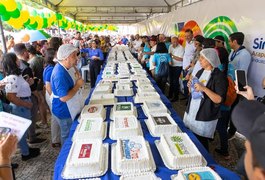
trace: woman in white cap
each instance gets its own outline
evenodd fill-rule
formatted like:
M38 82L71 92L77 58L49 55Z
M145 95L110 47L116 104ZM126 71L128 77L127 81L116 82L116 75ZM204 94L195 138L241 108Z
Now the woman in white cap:
M75 78L73 74L73 69L76 68L77 60L78 60L77 56L78 50L73 45L69 44L65 44L60 46L57 53L58 62L55 66L52 73L51 78L51 84L53 100L52 101L52 112L55 118L59 124L61 131L61 144L63 144L69 134L70 129L72 122L79 113L80 113L83 106L82 102L82 98L80 90L81 86L83 86L84 82L77 70Z
M191 94L188 103L184 117L184 123L196 136L208 151L208 138L213 138L214 133L216 128L217 122L221 115L220 110L220 105L224 100L226 96L227 86L228 86L226 77L218 68L220 61L216 50L212 48L208 48L201 51L199 61L201 65L202 69L198 71L198 72L194 78L188 82L188 86Z

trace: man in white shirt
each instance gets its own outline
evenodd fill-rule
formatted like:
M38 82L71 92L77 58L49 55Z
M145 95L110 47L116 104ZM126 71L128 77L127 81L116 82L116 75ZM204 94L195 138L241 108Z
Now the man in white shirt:
M186 42L184 55L183 58L183 77L185 77L188 71L187 72L187 67L189 67L190 63L194 56L196 48L193 42L193 31L191 29L187 29L185 32L185 38ZM187 80L184 80L183 82L184 90L184 95L186 99L188 96Z
M172 64L169 69L169 77L170 83L169 94L169 98L173 98L171 100L171 102L174 102L178 100L179 98L179 79L182 69L182 64L184 52L184 48L179 44L178 37L172 37L171 40L171 44L169 47L169 54L171 55L173 62L172 60Z
M142 43L142 39L141 41L139 34L136 34L135 36L135 40L133 42L133 49L132 47L133 51L132 49L133 52L132 53L137 60L138 58L138 54Z

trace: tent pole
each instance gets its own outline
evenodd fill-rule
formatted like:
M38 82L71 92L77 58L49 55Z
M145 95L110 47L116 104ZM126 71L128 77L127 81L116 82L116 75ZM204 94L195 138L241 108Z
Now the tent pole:
M58 28L58 33L60 37L60 31L59 20L57 20Z
M3 48L4 53L7 53L7 49L6 44L4 33L2 21L1 16L0 17L0 26L1 36L1 40Z

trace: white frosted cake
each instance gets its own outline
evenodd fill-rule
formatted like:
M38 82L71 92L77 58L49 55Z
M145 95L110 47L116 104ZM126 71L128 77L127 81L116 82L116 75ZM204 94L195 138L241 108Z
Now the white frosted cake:
M141 86L142 85L149 85L147 84L151 85L151 83L149 79L147 78L138 78L136 83L137 87ZM141 74L140 75L141 77Z
M150 114L159 112L160 113L167 113L168 111L167 107L164 104L161 100L149 100L144 102L142 108L143 106L143 109L146 114L146 115L150 115Z
M158 178L154 173L148 172L150 173L146 172L148 173L135 174L131 175L124 175L120 177L120 180L161 180L161 178Z
M221 180L221 177L214 171L209 167L195 167L193 168L189 168L183 169L179 171L178 170L178 175L175 177L171 179L175 180L188 180L192 179L205 180Z
M133 136L137 136L140 135L139 132L139 124L137 119L133 116L118 116L120 117L115 117L114 120L112 132L115 139L127 137Z
M132 172L130 173L137 172L143 172L150 171L152 168L151 159L145 140L142 136L134 136L136 137L131 137L127 139L118 139L117 142L116 148L116 152L117 170L125 173L126 175L126 172Z
M90 100L90 104L96 104L109 105L113 105L116 101L114 94L108 93L110 94L96 94L92 96Z
M92 139L96 138L103 139L104 130L103 121L99 119L83 119L79 125L77 127L75 131L73 137L74 142L75 140Z
M155 88L151 85L149 83L148 85L144 85L138 86L138 90L136 91L141 92L156 92Z
M93 96L95 94L102 94L111 93L112 91L112 85L108 84L110 85L97 85L93 92Z
M110 86L112 89L113 85L112 81L104 80L102 80L97 84L105 86Z
M134 116L135 114L135 110L133 104L130 102L120 102L115 104L114 103L113 112L113 116L126 116L124 115L128 116L130 115Z
M130 79L119 79L118 84L123 85L129 85L131 88L133 85Z
M103 75L102 78L106 81L113 81L111 82L116 81L117 81L120 79L115 75Z
M102 141L97 139L93 140L89 139L91 140L83 141L79 141L73 142L72 146L68 155L63 174L64 177L72 178L77 177L81 178L83 174L85 178L89 174L93 175L94 174L99 174L99 173L104 171L104 165L102 162L103 154L104 156Z
M116 90L115 88L114 91L115 96L133 96L133 90L130 86L129 84L118 84L117 82L116 86Z
M84 107L81 113L81 119L95 118L102 119L102 121L104 121L106 116L106 110L103 106L102 104L95 104L91 105L88 105L84 106Z
M177 133L178 131L178 126L171 116L169 114L165 113L153 113L155 114L151 114L146 122L149 130L151 134L152 135L157 137L162 135L163 134L168 134Z
M169 162L170 166L174 168L179 169L190 167L202 166L203 162L203 158L201 154L197 148L191 140L186 133L176 133L174 134L165 134L161 135L160 144L163 150L164 155L166 155Z
M158 93L156 92L138 92L137 94L136 92L135 101L133 102L138 103L144 103L145 101L152 100L160 100L160 97Z

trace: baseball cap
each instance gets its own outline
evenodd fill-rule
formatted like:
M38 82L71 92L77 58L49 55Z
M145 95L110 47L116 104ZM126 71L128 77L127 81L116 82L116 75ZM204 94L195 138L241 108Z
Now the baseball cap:
M214 40L216 40L220 41L225 42L225 40L223 36L219 35L215 37Z
M254 125L256 121L259 116L264 115L265 109L265 105L257 101L253 100L244 100L240 102L239 102L237 106L236 105L232 113L232 120L237 129L239 133L243 134L247 139L250 139L251 129L254 130ZM264 122L263 125L265 129L265 124ZM265 122L265 118L264 121Z
M235 108L232 114L232 120L238 131L241 133L249 140L253 154L258 164L261 168L265 169L265 148L263 142L265 142L265 105L257 101L251 100L245 100L241 102L235 107Z
M65 45L61 45L58 50L57 55L58 60L63 60L70 56L74 51L78 51L77 47L76 49L72 44L63 44Z

